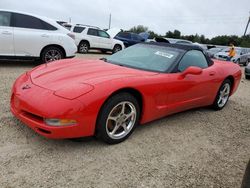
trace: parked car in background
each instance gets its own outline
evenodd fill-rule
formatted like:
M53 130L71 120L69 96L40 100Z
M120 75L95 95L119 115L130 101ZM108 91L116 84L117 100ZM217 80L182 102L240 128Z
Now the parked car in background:
M75 35L75 43L78 47L78 52L81 53L88 53L89 49L96 49L100 50L104 53L108 51L115 53L125 48L123 42L112 38L106 31L100 29L100 28L93 26L86 25L80 24L75 24L77 25L72 25L71 30Z
M249 49L245 48L237 47L235 48L236 54L231 60L233 62L238 64L242 64L244 65L248 64L249 60L249 55L246 53L250 52ZM226 61L228 58L229 53L230 49L231 48L226 48L221 51L215 54L214 53L214 57L215 59L224 60Z
M168 38L164 38L167 40L171 43L174 44L193 44L192 41L182 39Z
M236 54L236 56L232 58L232 61L238 64L243 64L241 65L247 66L249 64L250 60L250 49L242 48L239 54Z
M127 47L128 47L138 43L144 42L147 40L140 35L135 33L129 32L119 32L114 38L123 42L126 48Z
M34 60L39 59L45 63L60 59L74 57L77 49L74 43L74 35L55 21L48 18L20 12L5 10L0 10L0 42L1 40L0 49L0 58L3 59L19 59L17 60L26 59Z
M219 52L223 50L223 48L215 47L213 48L211 48L206 51L208 55L210 58L214 58L214 55Z
M248 64L245 68L245 77L246 79L250 79L250 64Z

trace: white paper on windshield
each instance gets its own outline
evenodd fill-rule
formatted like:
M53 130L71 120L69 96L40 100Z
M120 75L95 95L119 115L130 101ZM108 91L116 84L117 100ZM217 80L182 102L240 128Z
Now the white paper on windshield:
M154 55L157 55L171 59L171 57L172 59L174 55L169 53L158 51L154 53L156 54Z

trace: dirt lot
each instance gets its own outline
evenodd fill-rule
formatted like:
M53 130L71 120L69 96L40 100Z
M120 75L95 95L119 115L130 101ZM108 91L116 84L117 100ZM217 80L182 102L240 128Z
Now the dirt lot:
M250 155L250 82L243 78L238 92L231 98L227 106L221 111L216 112L207 108L202 108L181 113L138 127L130 138L121 144L109 146L92 138L77 142L69 140L50 140L42 137L35 133L13 117L9 109L10 90L13 82L20 74L34 67L35 63L17 62L0 62L0 181L0 187L125 187L229 187L234 188L240 186L244 170ZM96 58L103 57L103 55L90 54L79 56L83 58Z

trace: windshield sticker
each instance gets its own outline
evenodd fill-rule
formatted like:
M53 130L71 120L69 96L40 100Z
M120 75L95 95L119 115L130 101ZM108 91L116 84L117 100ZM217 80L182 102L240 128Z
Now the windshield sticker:
M170 59L174 57L174 56L175 55L164 52L158 51L154 53L156 54L154 55L157 55L168 58Z

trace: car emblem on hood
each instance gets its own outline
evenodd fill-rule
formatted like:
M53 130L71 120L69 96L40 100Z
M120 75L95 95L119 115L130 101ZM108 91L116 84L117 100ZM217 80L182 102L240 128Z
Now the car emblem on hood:
M22 88L23 90L32 88L27 84L28 85L23 86Z

